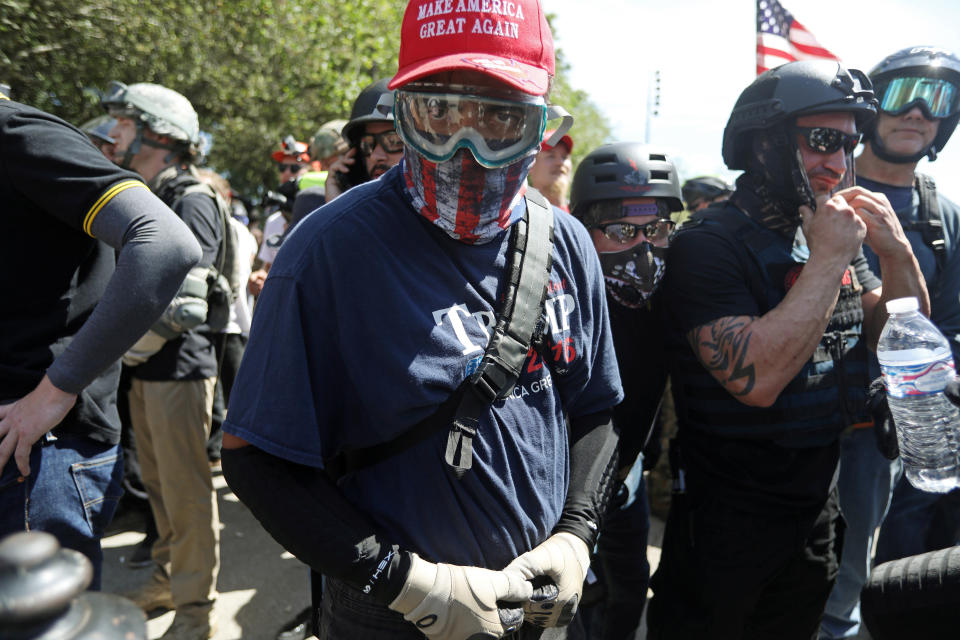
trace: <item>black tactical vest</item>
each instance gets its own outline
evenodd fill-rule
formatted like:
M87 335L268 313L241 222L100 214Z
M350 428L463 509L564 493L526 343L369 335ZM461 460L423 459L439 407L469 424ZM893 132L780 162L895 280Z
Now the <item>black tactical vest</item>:
M821 446L832 441L848 426L869 420L864 407L869 380L866 345L862 335L863 310L861 304L862 288L852 267L844 275L838 301L823 337L816 350L800 372L786 387L772 406L767 408L751 407L735 399L700 364L684 339L674 364L673 385L680 422L686 427L734 438L753 438L770 439L789 447ZM731 205L711 208L681 232L703 226L729 237L731 243L744 249L742 256L747 272L753 274L748 284L762 316L780 303L800 273L809 255L807 247L800 240L791 243L781 236L762 227Z

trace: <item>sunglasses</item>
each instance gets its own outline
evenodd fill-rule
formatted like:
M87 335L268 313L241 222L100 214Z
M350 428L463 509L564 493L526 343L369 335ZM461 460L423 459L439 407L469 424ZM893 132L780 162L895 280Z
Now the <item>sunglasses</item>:
M388 154L401 152L403 148L403 144L402 140L396 131L385 131L377 134L366 134L361 137L359 146L361 153L365 156L370 156L378 145Z
M956 113L960 107L960 91L956 85L947 80L940 78L912 77L894 78L883 90L880 109L890 115L900 115L918 105L929 119L944 118Z
M290 164L280 163L277 165L279 173L282 173L289 170L291 172L298 172L304 167L300 164Z
M809 148L816 153L830 155L842 149L848 154L853 152L860 140L860 133L852 134L837 129L825 127L795 127L795 131L803 138Z
M633 241L641 232L646 239L654 244L665 244L675 226L674 221L663 219L658 220L643 224L638 224L622 222L617 222L598 225L594 227L598 229L610 240L623 244L627 244Z

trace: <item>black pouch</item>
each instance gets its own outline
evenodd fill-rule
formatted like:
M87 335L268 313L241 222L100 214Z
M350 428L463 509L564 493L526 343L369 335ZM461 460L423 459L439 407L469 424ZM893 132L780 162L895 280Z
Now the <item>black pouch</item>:
M217 333L223 330L229 322L231 306L235 300L228 280L215 269L211 268L207 277L208 288L207 293L207 317L206 322L211 332Z
M899 457L899 449L895 427L887 400L886 389L882 377L873 380L868 390L866 406L867 410L874 419L874 431L879 451L886 459L893 460Z

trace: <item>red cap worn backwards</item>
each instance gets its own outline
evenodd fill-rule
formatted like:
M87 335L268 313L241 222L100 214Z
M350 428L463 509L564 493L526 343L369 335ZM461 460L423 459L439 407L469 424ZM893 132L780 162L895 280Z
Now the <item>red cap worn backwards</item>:
M432 73L454 70L474 70L487 74L529 94L545 95L549 88L549 78L554 75L555 65L553 39L540 0L410 0L402 23L399 70L388 85L391 90Z

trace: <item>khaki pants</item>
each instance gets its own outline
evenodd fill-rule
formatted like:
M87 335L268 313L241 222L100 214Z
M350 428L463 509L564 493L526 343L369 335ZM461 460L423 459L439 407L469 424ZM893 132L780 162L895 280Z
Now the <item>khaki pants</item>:
M173 601L178 608L185 604L210 602L215 599L219 562L219 516L206 447L210 430L215 378L192 381L148 381L133 379L129 395L130 413L144 483L160 537L153 545L152 558L170 575Z

